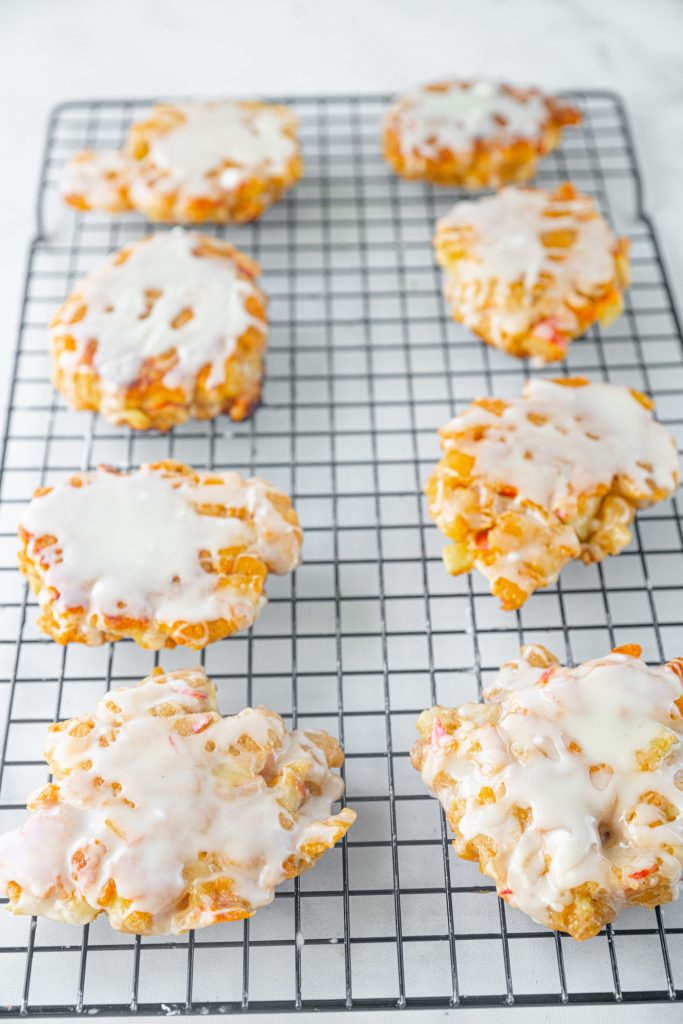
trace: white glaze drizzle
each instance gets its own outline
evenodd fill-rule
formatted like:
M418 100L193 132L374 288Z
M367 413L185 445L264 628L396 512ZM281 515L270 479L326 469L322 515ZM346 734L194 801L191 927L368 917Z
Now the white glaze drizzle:
M216 712L215 689L201 668L148 677L135 687L110 691L100 702L95 715L81 718L92 726L83 736L73 726L48 734L46 756L58 775L59 803L37 809L21 827L0 837L0 887L5 891L12 880L23 888L20 911L69 919L65 901L73 894L102 910L99 896L109 879L115 881L118 897L132 902L123 912L113 907L112 925L119 926L123 915L137 911L154 915L153 933L184 930L178 905L188 886L185 870L200 867L201 851L220 856L223 865L209 876L227 875L235 882L232 892L255 909L272 901L275 887L287 877L282 864L310 841L329 845L356 817L348 808L332 819L332 805L343 795L343 781L329 770L324 752L315 742L315 734L287 730L280 716L264 708L247 709L232 717L222 718ZM272 780L290 767L312 784L298 810L292 814L277 801L282 794ZM211 924L215 915L208 901L194 927ZM71 860L76 850L86 848L86 869L76 870ZM163 706L175 705L175 713L157 713Z
M399 140L403 152L408 158L415 149L422 155L436 158L443 149L455 152L469 151L477 139L482 139L490 142L505 143L520 137L536 140L549 116L547 101L540 93L533 91L523 99L508 92L496 83L481 81L472 84L453 82L445 89L419 88L400 100L389 116L395 113Z
M565 551L565 559L551 559L558 569L544 580L543 586L555 581L562 563L581 554L582 545L572 525L580 511L579 499L617 488L614 481L627 483L630 500L645 506L660 497L655 491L674 492L679 480L678 455L673 437L633 395L628 388L597 382L573 388L536 378L526 382L522 397L509 399L501 415L474 403L440 430L443 450L455 448L475 458L471 473L473 484L494 493L500 488L515 488L515 497L505 499L503 506L523 512L529 518L529 535L521 539L516 532L497 534L496 541L502 552L496 560L476 559L477 568L492 582L503 577L529 591L530 582L526 566L548 563L545 545ZM552 528L552 535L536 532L534 525Z
M597 882L617 909L651 872L651 885L664 878L678 896L683 860L683 793L676 783L676 774L683 766L683 718L674 703L683 693L679 677L668 667L649 668L639 659L616 653L574 668L541 669L524 660L504 666L484 695L487 705L465 704L456 712L462 721L453 734L458 749L440 727L434 730L421 775L430 788L441 772L451 778L452 788L439 787L446 807L457 798L465 798L465 812L457 827L464 843L480 835L492 838L497 852L487 868L511 902L539 922L549 924L549 911L559 911L571 901L571 890L587 882ZM660 742L670 750L666 758L650 770L641 769L636 755ZM651 792L663 795L677 810L679 818L669 823L643 795ZM520 838L513 807L530 808L533 818ZM492 804L478 799L485 786L498 795Z
M60 189L63 196L75 196L83 198L90 207L104 210L125 208L127 204L122 198L120 188L127 189L133 162L124 152L116 150L88 150L80 153L65 165L60 180Z
M187 195L204 196L218 187L230 191L253 176L282 176L297 150L296 140L284 131L296 123L294 116L284 108L266 105L254 107L236 102L218 101L180 105L176 108L184 115L184 121L168 132L151 135L144 163L161 169L165 175L156 185L162 192L180 189ZM222 168L216 178L209 177L210 173Z
M475 457L472 475L484 479L492 485L509 485L517 490L517 503L531 502L568 519L576 514L578 497L603 486L610 486L615 477L629 478L640 492L648 492L653 485L667 491L674 490L678 480L678 458L673 437L633 395L627 387L598 382L572 387L535 377L526 383L521 397L505 398L506 406L501 415L474 403L441 429L442 445L446 451L454 447ZM485 427L485 433L477 439L462 435L476 427Z
M123 615L165 624L209 622L220 619L237 620L246 628L253 622L266 599L262 595L255 604L250 594L227 587L216 588L216 576L203 570L198 557L203 550L216 556L220 550L235 549L260 556L274 573L290 572L298 563L299 541L295 528L283 518L266 494L276 489L259 478L242 479L236 472L201 474L199 486L184 478L171 479L145 465L131 474L118 474L103 467L89 475L82 487L65 480L48 493L35 498L21 516L21 525L30 535L27 554L35 561L48 562L40 597L42 604L52 599L47 587L59 591L56 606L62 612L82 606L86 612L85 622L101 624L103 615ZM223 504L230 511L227 516L200 515L195 506ZM56 542L38 551L35 542L41 537L54 536ZM252 521L240 518L233 512L245 509ZM206 476L223 481L218 484L201 483Z
M118 253L77 285L73 302L88 304L85 316L76 322L59 324L52 330L58 335L67 334L77 342L75 350L65 350L59 356L62 369L76 369L93 340L97 343L92 362L106 391L118 391L134 384L147 360L175 350L176 358L161 378L168 387L181 387L189 397L193 396L198 371L209 365L208 386L217 386L225 380L225 364L239 339L251 325L264 332L266 326L247 311L246 301L261 295L255 284L241 273L235 260L229 256L195 255L203 236L177 227L168 232L160 233L136 243L123 263L117 261ZM192 310L192 318L174 328L172 323L184 310ZM161 292L151 306L145 293L152 290Z
M552 312L556 327L571 334L576 328L576 319L570 306L583 306L591 296L601 293L616 276L615 253L617 241L607 222L598 213L589 197L559 198L544 190L506 187L494 195L456 204L437 224L437 247L442 261L447 270L446 295L457 309L459 320L476 330L484 312L489 318L488 332L496 343L529 329L539 317L538 297L533 293L537 285L543 283L543 299L546 312ZM566 247L555 245L549 233L564 232L574 233L572 243ZM449 256L448 245L461 238L465 253L453 262ZM510 302L510 285L519 282L523 288L523 298Z

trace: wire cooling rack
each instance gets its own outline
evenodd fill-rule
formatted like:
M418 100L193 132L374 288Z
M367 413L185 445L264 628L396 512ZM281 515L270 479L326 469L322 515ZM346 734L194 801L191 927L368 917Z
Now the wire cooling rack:
M383 97L293 99L301 121L307 175L286 200L255 224L220 232L261 261L270 304L271 331L264 404L248 423L190 423L169 435L136 435L65 407L50 386L45 324L77 279L113 249L150 231L142 218L72 214L57 201L56 180L62 162L78 148L120 146L128 123L149 108L143 101L77 102L59 106L50 122L1 464L0 545L3 602L0 614L0 691L7 723L3 746L0 829L20 821L26 794L46 779L41 746L48 722L88 710L107 688L137 682L157 660L127 641L106 648L59 647L36 631L36 609L14 567L16 516L36 487L103 461L125 466L170 456L193 464L261 474L292 493L305 530L305 562L293 577L269 580L270 601L253 632L214 645L203 653L225 714L262 701L302 727L325 727L345 744L347 797L360 816L346 841L247 923L226 924L171 940L119 935L101 918L83 929L0 914L0 1014L225 1012L550 1004L683 999L683 906L627 911L599 937L583 945L549 932L500 902L483 876L452 854L444 819L407 760L418 712L436 700L452 705L477 696L483 681L524 642L543 641L561 658L580 662L624 642L639 642L653 662L683 653L683 537L674 502L640 515L630 549L598 566L569 565L557 586L536 594L518 614L501 613L479 576L450 578L440 562L442 539L426 515L420 489L439 453L435 428L479 394L517 394L530 368L486 347L448 319L430 246L434 219L453 202L453 193L396 179L380 160L378 137ZM631 385L655 395L659 417L680 435L683 358L680 330L655 237L643 209L640 179L622 107L612 94L575 93L586 119L540 168L543 185L569 178L595 199L632 243L634 282L618 322L575 343L560 370ZM176 650L160 655L165 668L196 663L196 654Z

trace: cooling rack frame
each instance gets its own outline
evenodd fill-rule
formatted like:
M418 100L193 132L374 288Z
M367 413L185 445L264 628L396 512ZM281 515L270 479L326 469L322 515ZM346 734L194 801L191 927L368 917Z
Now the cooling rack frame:
M397 180L383 164L379 152L379 121L387 96L286 97L299 111L308 173L289 197L254 225L216 231L261 260L271 303L272 334L264 405L247 424L192 424L143 440L87 414L69 413L49 387L45 339L46 321L80 274L109 251L149 230L143 219L66 213L55 202L56 175L64 158L79 147L120 144L126 124L153 100L94 100L62 103L50 115L0 459L0 571L6 596L0 617L0 685L7 717L1 752L0 825L19 819L25 778L41 780L40 734L49 721L86 708L94 693L141 678L154 662L130 643L83 653L57 647L34 630L35 606L13 570L13 520L34 487L102 460L129 466L152 457L178 456L195 464L267 472L294 495L306 531L305 564L292 580L276 581L270 605L250 636L216 645L202 657L217 683L223 712L263 698L294 724L325 725L345 742L348 799L360 816L346 841L311 874L287 887L253 920L168 941L116 935L100 920L82 930L19 918L0 932L0 1016L172 1014L491 1007L683 1000L674 954L683 951L683 914L674 906L627 914L588 945L550 934L498 901L485 879L453 857L443 814L405 763L415 716L429 702L472 698L512 643L542 639L559 654L578 661L617 643L637 639L655 662L683 650L673 609L683 586L669 563L683 561L683 533L675 499L640 517L628 552L597 567L569 566L558 583L503 620L477 578L450 579L440 567L441 540L418 497L428 469L438 455L434 428L479 392L514 392L533 369L486 348L449 320L429 244L432 223L455 193ZM661 419L683 438L683 419L676 407L683 383L681 326L653 225L644 208L642 180L622 102L610 92L566 93L584 109L585 121L540 168L541 184L570 178L631 234L635 281L619 323L575 343L557 373L582 372L640 387L654 394ZM188 663L175 651L160 658L167 667ZM117 998L103 995L115 974Z

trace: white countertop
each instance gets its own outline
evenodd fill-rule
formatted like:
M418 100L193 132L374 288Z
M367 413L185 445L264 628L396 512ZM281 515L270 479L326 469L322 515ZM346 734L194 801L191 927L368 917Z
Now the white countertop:
M8 365L14 345L27 248L34 229L34 201L47 118L52 105L65 99L186 94L219 95L391 92L431 78L483 76L553 88L609 88L624 96L645 183L646 208L654 216L679 305L683 307L683 205L679 199L683 168L683 2L676 0L597 2L593 0L354 0L325 4L318 0L224 0L15 0L0 0L0 136L4 141L0 163L0 337L0 402L6 393ZM599 1010L535 1011L533 1021L674 1020L676 1008L629 1007ZM488 1013L466 1015L453 1013L455 1020L487 1020ZM434 1013L429 1018L441 1021L451 1014Z

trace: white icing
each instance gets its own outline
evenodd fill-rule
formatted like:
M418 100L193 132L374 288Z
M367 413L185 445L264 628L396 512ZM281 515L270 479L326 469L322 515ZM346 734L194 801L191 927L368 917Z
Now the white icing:
M276 489L259 478L242 479L237 473L203 474L199 486L182 477L173 479L145 465L132 474L119 474L102 468L88 475L82 487L64 481L48 493L34 499L22 515L21 525L30 535L27 554L36 562L47 563L40 599L44 605L53 598L48 588L57 590L56 607L61 613L74 608L85 608L85 625L102 626L102 616L129 616L159 624L211 622L220 619L237 620L241 629L252 624L265 600L228 586L216 587L217 575L205 571L200 564L200 552L207 551L215 558L221 550L234 549L260 556L274 573L290 572L298 563L299 541L296 529L284 519L267 496ZM201 515L195 506L223 504L229 511L228 515ZM43 536L54 536L55 543L37 549L36 542ZM216 485L203 483L205 476L222 481ZM238 518L239 509L247 512L247 518Z
M579 195L574 198L558 199L546 190L506 187L494 195L456 204L450 212L439 221L439 227L446 229L453 227L472 229L474 234L472 257L488 274L509 282L521 279L527 288L532 287L544 273L571 273L571 279L580 291L590 290L595 284L602 284L611 279L614 273L613 258L614 236L604 219L595 215L595 209L589 197ZM542 235L559 231L576 232L576 238L568 249L543 244Z
M492 560L484 551L474 564L493 583L503 577L527 592L554 582L566 562L585 553L592 561L606 553L592 545L592 518L598 511L602 494L625 493L633 506L643 507L675 491L679 480L678 455L673 437L626 388L598 382L572 388L539 378L528 381L520 398L508 399L501 414L475 403L441 429L442 446L446 452L453 448L475 458L468 477L483 509L490 509L495 524L511 512L518 517L514 527L495 531L496 558ZM460 492L447 489L449 469L446 464L436 476L438 517L446 523L461 515L475 531L491 525L491 518L483 518L460 501ZM586 523L587 506L579 503L596 495L596 503ZM630 522L628 507L624 505L624 523Z
M118 896L133 903L124 911L112 908L112 925L120 926L121 918L132 911L153 914L153 933L185 930L180 902L188 887L187 869L200 868L202 851L221 857L221 864L208 870L208 878L227 876L234 881L233 892L253 910L272 901L275 887L288 876L283 863L311 841L331 846L356 817L348 808L332 819L332 806L343 793L343 781L329 770L323 749L316 744L316 734L287 731L281 717L263 708L247 708L238 715L222 719L216 712L214 689L201 668L148 678L133 688L110 691L95 712L48 736L46 755L59 777L59 804L38 809L21 827L0 837L0 885L4 891L12 880L25 890L19 908L22 913L40 913L59 918L65 916L64 900L73 894L100 911L100 895L109 879L115 882ZM298 810L277 802L285 795L276 778L284 771L294 771ZM208 898L193 926L212 924L221 907L212 908ZM74 870L73 853L85 847L89 860L85 870ZM93 725L85 736L74 735L74 724L83 721ZM176 706L174 714L154 713L169 703Z
M549 923L549 911L569 904L572 889L592 880L604 889L617 910L655 864L650 885L664 878L678 896L683 860L683 794L675 782L676 772L683 767L683 719L675 703L683 694L680 678L669 667L649 668L639 659L616 653L573 669L556 667L548 671L522 660L504 667L484 695L488 705L465 704L457 713L461 721L453 735L458 749L441 729L435 728L421 775L429 787L443 771L452 779L452 788L438 787L447 808L459 797L465 798L465 811L456 828L464 843L481 835L491 837L498 853L486 869L506 891L509 901L541 923ZM679 817L672 823L642 796L650 792L663 795L676 809ZM671 749L665 759L642 767L637 757L658 742ZM520 838L513 807L530 808L533 817ZM490 787L497 796L493 804L478 799L483 787Z
M402 98L394 109L401 149L408 157L414 149L428 157L438 157L440 151L446 149L456 152L470 150L477 139L505 143L520 137L536 139L550 115L546 99L537 91L530 91L524 98L511 94L498 84L482 81L469 85L459 82L450 83L446 89L421 88Z
M89 150L80 153L65 165L60 181L61 194L67 197L78 197L84 199L90 208L108 210L119 210L127 207L127 196L121 197L121 189L126 190L132 165L131 159L123 152L115 150Z
M115 212L134 208L151 211L153 219L202 221L208 213L200 204L206 200L224 204L252 182L259 183L259 209L279 198L282 189L300 174L299 148L296 136L297 118L285 106L225 101L211 101L179 105L155 107L148 123L133 125L129 146L131 152L145 155L133 156L125 151L84 151L75 155L66 165L61 182L62 194L75 205L90 209L103 209ZM249 216L251 198L246 191L242 214ZM187 206L199 202L198 210Z
M673 437L633 395L628 388L599 382L572 387L537 378L526 383L521 397L508 399L501 415L475 403L441 429L443 449L455 447L475 457L472 475L483 478L493 485L509 485L517 490L516 504L531 502L542 508L558 512L565 518L576 514L578 497L602 487L609 487L616 477L628 478L640 492L649 492L653 486L670 492L678 483L678 458ZM466 434L476 427L485 427L485 433L478 440Z
M260 297L259 290L230 256L194 255L203 236L178 228L145 239L133 246L125 262L118 262L118 253L82 281L75 290L73 303L87 305L86 315L76 322L59 324L53 330L58 335L67 334L77 342L75 350L60 353L60 365L66 370L78 367L93 340L97 343L92 361L106 391L117 391L135 384L147 360L174 351L175 357L161 379L169 388L180 387L191 398L199 371L209 365L208 386L217 386L225 380L225 364L240 337L253 325L263 332L266 326L246 310L247 299ZM172 323L184 310L192 310L192 318L173 328ZM162 292L151 306L146 291Z
M180 105L176 108L184 115L184 121L172 130L151 136L144 164L151 164L165 172L165 176L159 184L163 191L179 189L189 195L205 196L215 183L209 176L212 172L220 171L218 181L223 188L233 189L252 176L283 176L296 153L297 143L284 129L295 123L293 116L283 108L266 105L255 107L234 102L225 101Z
M463 323L475 329L480 326L483 312L490 318L486 336L496 343L527 330L541 315L535 288L543 283L544 309L553 315L546 327L552 333L553 327L573 333L578 323L571 307L585 305L588 299L603 292L616 275L615 256L617 241L606 221L598 214L590 198L582 195L564 199L544 190L508 187L491 196L456 204L450 212L437 223L437 248L440 259L448 271L446 293ZM570 246L559 246L549 235L556 232L571 232L573 236ZM521 298L510 301L510 285L518 281L524 289ZM449 246L461 247L466 251L454 261L449 254Z

